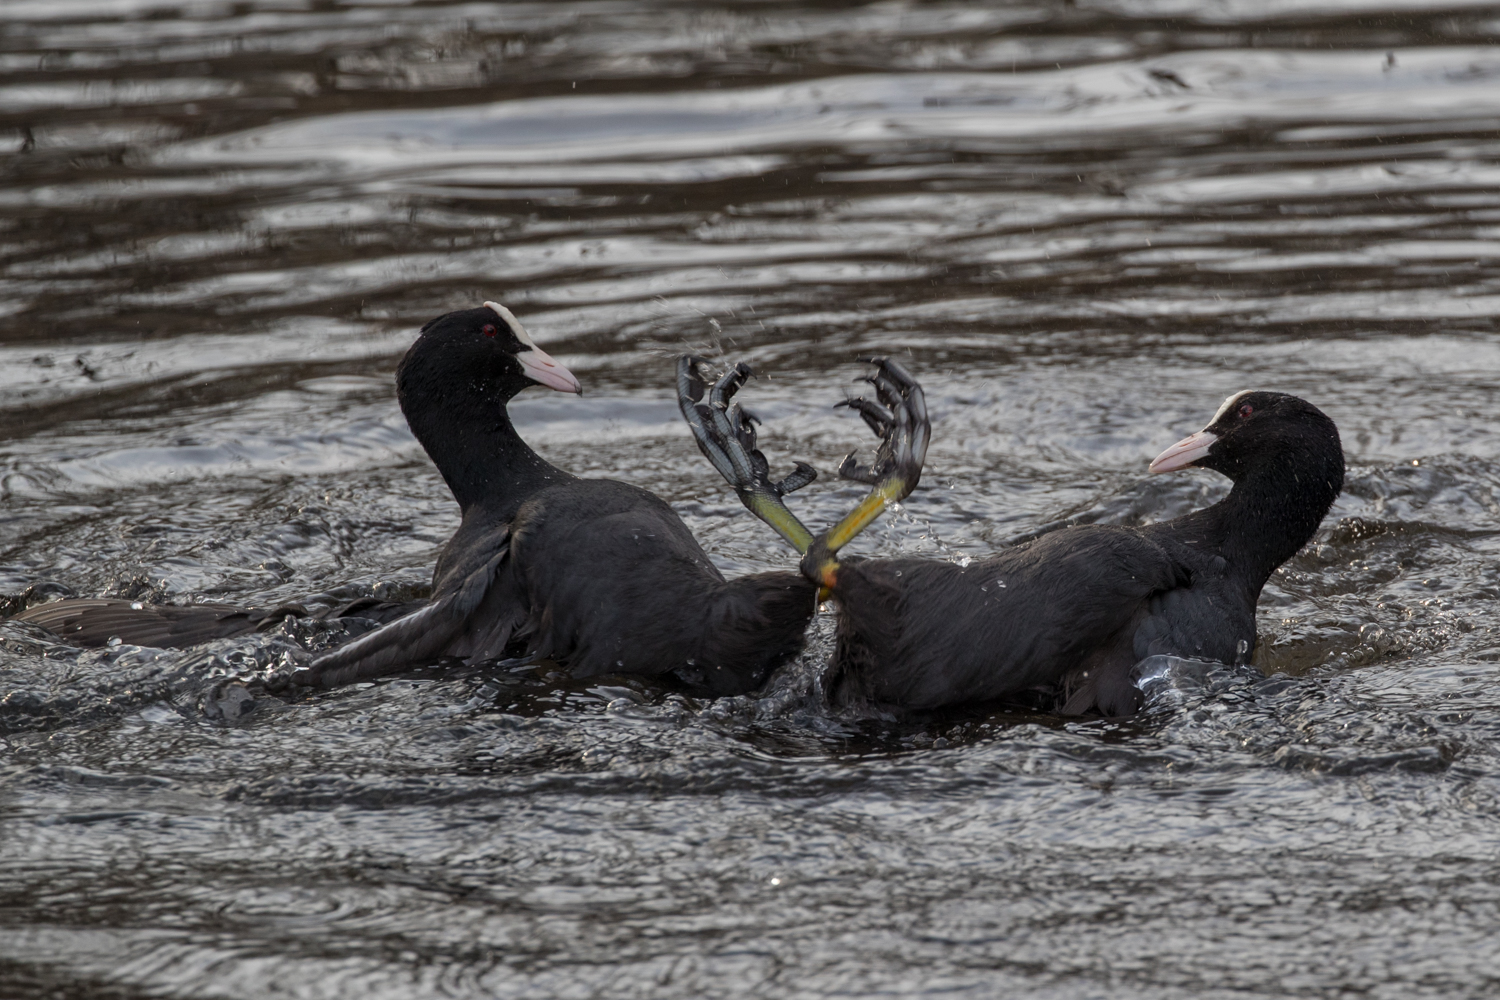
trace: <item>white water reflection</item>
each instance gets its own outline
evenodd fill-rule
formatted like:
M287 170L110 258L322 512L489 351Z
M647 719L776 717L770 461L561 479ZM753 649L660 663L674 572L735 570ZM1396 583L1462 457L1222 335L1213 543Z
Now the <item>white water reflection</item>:
M764 88L522 99L466 109L449 108L428 112L372 112L323 117L170 148L158 157L161 163L230 163L332 160L364 170L431 167L460 161L482 148L488 162L505 163L705 157L826 143L848 146L897 140L946 138L1024 141L1059 148L1083 142L1079 132L1112 145L1124 134L1154 131L1167 134L1275 123L1287 127L1311 121L1326 129L1330 120L1463 121L1500 114L1495 78L1500 74L1500 54L1489 48L1429 48L1333 53L1220 50L1021 74L923 74L842 76Z

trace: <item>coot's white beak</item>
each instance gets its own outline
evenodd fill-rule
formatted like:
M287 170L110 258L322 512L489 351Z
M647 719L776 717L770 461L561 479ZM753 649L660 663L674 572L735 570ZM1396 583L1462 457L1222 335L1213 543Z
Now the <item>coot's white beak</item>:
M1206 430L1202 430L1174 444L1157 456L1149 465L1148 472L1153 474L1178 470L1189 466L1206 456L1211 448L1218 441L1218 436Z
M577 378L567 369L538 347L532 347L514 354L527 377L540 384L557 391L581 394L581 386Z

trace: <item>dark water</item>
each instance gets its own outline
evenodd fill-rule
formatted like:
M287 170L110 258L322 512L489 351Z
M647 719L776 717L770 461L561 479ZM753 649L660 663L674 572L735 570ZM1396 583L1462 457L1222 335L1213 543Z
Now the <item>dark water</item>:
M563 468L637 483L670 499L728 573L792 565L790 553L740 509L695 451L670 402L670 356L685 349L756 361L765 375L748 390L777 458L807 457L826 472L797 508L822 524L857 495L826 475L864 429L831 409L865 351L899 351L926 384L936 421L924 488L862 541L861 551L961 559L1063 518L1134 524L1173 516L1223 494L1210 473L1145 478L1146 461L1242 387L1278 388L1310 397L1339 422L1350 464L1349 488L1315 542L1274 577L1262 601L1257 672L1165 664L1147 681L1149 713L1126 724L1015 715L894 729L829 716L815 689L828 631L760 697L698 702L623 678L593 685L485 670L435 670L288 702L245 691L318 638L306 629L180 651L67 649L18 624L0 627L0 997L1483 997L1500 987L1500 348L1500 11L1487 4L1220 2L853 3L827 2L367 3L308 0L6 0L0 10L0 589L11 610L55 587L142 599L274 602L320 593L421 593L455 510L396 410L390 373L419 323L450 308L503 299L587 386L582 400L529 392L515 406L527 437Z

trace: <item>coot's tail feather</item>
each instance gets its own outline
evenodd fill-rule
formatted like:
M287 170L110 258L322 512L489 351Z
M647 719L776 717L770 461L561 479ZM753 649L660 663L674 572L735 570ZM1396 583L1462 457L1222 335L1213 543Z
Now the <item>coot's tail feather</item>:
M155 648L184 648L217 639L234 637L273 626L287 617L306 615L306 610L294 604L270 609L245 609L223 604L157 605L113 599L70 599L41 605L14 616L14 620L30 622L47 630L73 645L88 648L104 647L114 641Z
M410 665L416 665L438 659L463 623L451 598L434 602L400 619L316 658L311 665L293 674L293 682L301 685L331 688L386 675Z
M285 604L270 608L243 608L224 604L160 605L114 599L70 599L43 604L16 615L13 619L38 625L72 645L84 648L105 647L112 641L152 648L186 648L208 642L271 629L289 617L311 617L323 619L354 618L386 624L424 606L425 601L395 602L366 597L329 610L312 612L300 604Z

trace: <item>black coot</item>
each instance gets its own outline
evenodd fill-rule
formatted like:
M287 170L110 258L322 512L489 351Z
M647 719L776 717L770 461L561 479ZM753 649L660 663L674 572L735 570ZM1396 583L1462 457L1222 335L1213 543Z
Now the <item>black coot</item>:
M921 389L897 364L882 360L873 381L881 401L850 400L883 441L873 470L845 463L844 474L877 485L870 497L837 526L801 546L803 572L839 601L838 633L826 689L834 703L898 712L1002 700L1039 705L1070 714L1129 715L1141 705L1131 668L1147 655L1164 654L1232 661L1254 650L1257 597L1270 574L1309 541L1343 487L1344 461L1336 426L1323 412L1297 396L1246 390L1227 399L1203 430L1174 445L1151 463L1149 472L1166 472L1193 466L1219 471L1235 483L1227 497L1208 508L1146 527L1078 526L1057 530L969 565L917 558L837 561L836 553L890 501L902 498L915 487L925 452L928 424ZM702 450L738 489L743 487L732 472L754 445L753 432L735 405L725 406L718 422L706 419L689 383L701 379L695 358L679 362L679 395ZM731 370L713 398L727 403L746 375ZM772 523L788 538L784 524L795 519L779 502Z
M649 492L615 481L575 477L550 465L520 439L506 411L508 400L531 384L577 393L578 380L537 346L509 310L495 303L447 314L428 323L397 369L398 396L403 413L461 507L462 523L438 558L431 600L416 606L355 608L353 614L401 617L322 656L293 677L299 683L331 687L449 656L481 661L513 655L556 659L580 677L606 673L672 675L705 694L738 694L758 687L775 666L798 652L815 604L815 587L799 574L774 572L726 581L670 506ZM287 613L215 607L134 608L125 602L65 601L34 608L20 616L80 644L101 645L113 636L131 643L181 646L250 630Z

